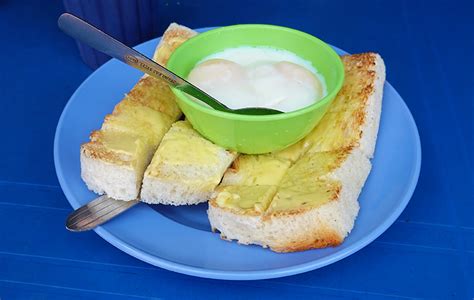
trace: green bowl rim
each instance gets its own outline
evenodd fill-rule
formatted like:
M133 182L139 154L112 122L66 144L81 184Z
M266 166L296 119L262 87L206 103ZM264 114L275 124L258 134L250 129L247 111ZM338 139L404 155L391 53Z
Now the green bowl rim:
M335 57L337 63L336 67L340 74L341 74L339 82L337 82L335 88L328 92L327 95L317 102L313 104L294 111L272 115L244 115L235 113L220 111L200 104L188 98L185 93L175 88L172 88L173 93L191 107L205 113L224 118L229 119L249 121L258 121L277 120L295 117L316 109L324 105L337 95L343 84L345 75L344 72L344 67L339 55L326 43L318 38L307 33L294 29L282 26L263 24L241 24L237 25L226 26L204 32L193 37L186 41L175 50L171 55L168 61L167 65L173 62L182 50L184 45L188 47L195 43L208 35L216 34L225 31L253 27L259 27L263 29L275 29L287 31L297 35L317 41L331 55Z

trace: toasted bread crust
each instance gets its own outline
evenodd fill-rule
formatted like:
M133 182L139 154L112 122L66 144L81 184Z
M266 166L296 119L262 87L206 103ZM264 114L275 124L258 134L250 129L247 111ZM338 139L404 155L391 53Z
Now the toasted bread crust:
M126 166L132 168L132 160L128 155L124 154L120 154L111 150L106 148L102 143L98 142L90 141L92 142L85 143L81 145L81 155L84 155L89 158L94 159L101 160L105 162L122 166Z
M197 33L190 29L184 26L173 23L172 22L166 30L158 47L158 51L156 51L153 60L157 61L160 65L166 66L166 64L173 51L177 48L184 42L197 34Z
M354 86L353 84L347 84L341 88L341 90L338 95L343 95L352 94L352 99L357 98L359 103L366 104L369 96L373 94L375 86L374 85L374 81L376 74L376 58L377 54L369 52L365 53L350 55L345 55L341 56L344 66L346 78L350 78L350 80L354 80L359 88L355 93L353 92ZM339 99L345 99L340 97L339 97Z
M228 241L236 240L240 244L246 245L251 244L257 244L265 248L269 248L275 252L288 252L301 251L318 248L337 246L343 242L344 236L324 220L324 216L321 216L319 210L312 210L303 212L299 215L278 217L271 220L263 221L261 216L246 215L236 214L231 210L220 207L209 201L209 208L208 212L211 223L212 232L219 232L221 238ZM288 226L292 228L287 232Z
M336 231L330 228L326 228L318 228L309 234L306 234L298 239L285 243L280 246L271 246L270 249L276 252L283 253L302 251L319 248L332 247L340 245L343 241L344 237L340 236Z
M326 237L321 233L316 234L320 237L311 242L304 241L296 242L292 245L288 245L280 247L269 247L272 251L280 253L284 253L304 251L313 249L317 249L337 246L341 244L343 240L339 237L335 237L329 236L330 234Z
M125 99L120 102L115 108L114 111L119 110L121 102L128 101L134 102L140 105L145 106L165 114L176 120L181 116L181 112L175 102L175 97L168 85L168 84L156 78L149 76L143 76L133 89L127 94ZM156 99L160 99L160 101L156 101Z
M218 209L234 214L248 216L257 217L261 217L261 213L256 211L257 210L243 210L245 211L238 210L228 207L221 207L219 206L214 198L211 198L208 202L209 206L211 206L215 208L213 209ZM215 231L215 228L212 228L213 231Z

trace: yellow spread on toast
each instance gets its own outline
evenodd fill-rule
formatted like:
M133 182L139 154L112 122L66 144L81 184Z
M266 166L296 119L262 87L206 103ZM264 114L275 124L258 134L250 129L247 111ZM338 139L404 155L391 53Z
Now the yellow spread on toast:
M278 185L290 166L290 161L267 154L268 155L242 155L237 158L231 167L225 173L220 186L216 191L216 200L219 206L228 208L243 214L256 215L263 213L267 208L277 190Z
M137 152L137 147L145 142L140 136L132 134L126 134L121 132L109 131L95 131L91 136L91 141L99 141L107 148L113 151L122 153L126 154L135 155Z
M171 119L176 120L181 116L181 112L175 101L175 97L169 86L166 82L150 76L143 76L135 86L116 107L116 109L123 105L126 105L132 103L150 108L154 110L168 115Z
M300 212L304 210L323 205L337 198L341 187L339 182L327 180L318 180L312 177L300 177L299 180L291 181L291 184L282 184L279 188L269 208L266 212L267 215L281 214L282 213L288 214Z
M223 178L222 184L225 185L277 185L288 169L291 163L287 160L276 158L270 155L240 155L234 162L231 168L228 169Z
M341 188L341 183L332 179L327 175L342 165L353 148L358 146L362 133L362 126L366 120L365 111L368 97L372 94L374 88L372 84L375 72L371 69L375 64L373 54L361 54L359 55L345 56L341 58L345 67L345 81L341 90L333 102L328 111L312 132L302 140L289 148L270 154L275 158L288 161L291 166L284 173L282 178L279 173L275 176L277 189L266 210L260 214L268 218L274 215L289 214L320 206L338 198ZM239 206L241 211L246 211L242 207L251 207L250 203L257 201L254 196L239 192L248 186L232 186L232 192L225 191L227 181L224 176L223 184L218 188L215 199L211 199L211 204L227 209L234 209ZM271 170L266 167L265 161L260 161L254 156L241 156L239 160L252 162L252 166L239 167L237 171L233 170L232 177L241 176L240 181L246 184L254 184L262 182L268 184L267 179L274 175ZM247 205L238 205L242 202Z
M305 151L305 145L306 141L303 139L298 142L282 150L273 153L273 157L274 156L278 158L287 160L293 163L298 160Z
M278 191L269 208L266 215L276 214L284 212L288 213L295 212L322 205L331 201L338 197L341 186L339 182L329 179L326 175L333 171L343 163L349 153L348 149L342 149L325 152L308 152L299 159L287 172L280 183Z
M126 134L135 134L140 136L150 144L156 147L164 135L171 125L172 119L168 116L145 106L123 105L117 113L117 109L113 114L106 117L101 129L105 131L111 131L122 132Z
M310 151L305 154L301 159L297 161L285 175L282 184L291 184L292 180L296 182L302 177L319 178L333 171L343 163L349 153L348 149L342 149L338 150L321 152L314 152Z
M277 190L277 186L269 185L241 186L237 186L222 186L217 189L217 196L215 200L219 206L229 208L240 213L252 215L264 213L263 212L267 209L269 204Z
M148 144L138 135L112 131L105 131L101 130L92 132L90 137L91 141L82 145L81 150L85 152L88 157L105 161L116 165L127 166L135 170L137 176L141 176L146 166L146 162L151 159L151 155Z
M207 140L198 134L187 121L178 121L172 125L171 129L167 132L154 155L152 160L145 173L145 178L156 178L163 182L168 182L171 184L179 183L183 188L186 188L196 194L200 193L207 194L212 193L221 180L223 173L237 154L233 152L229 152Z
M207 167L218 163L218 159L217 154L222 148L203 138L195 131L187 121L180 121L173 124L172 128L163 139L150 166L150 171L152 176L154 171L159 169L156 165L170 165L170 167L175 168L180 166L199 167Z
M358 120L363 117L359 110L355 111L348 110L350 111L342 110L344 111L332 112L328 112L317 126L305 139L308 146L311 151L330 151L357 145L362 133L360 128L361 124Z

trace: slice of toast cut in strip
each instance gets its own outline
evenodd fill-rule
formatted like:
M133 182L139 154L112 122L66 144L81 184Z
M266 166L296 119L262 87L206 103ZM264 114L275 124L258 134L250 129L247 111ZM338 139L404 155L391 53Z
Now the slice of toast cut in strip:
M159 51L156 51L153 57L153 60L166 67L166 64L173 51L177 48L183 43L197 34L198 33L186 27L175 23L171 23L165 32L158 46Z
M305 139L305 143L308 148L312 148L318 151L329 151L349 147L358 147L368 158L372 158L374 153L380 119L383 89L385 78L385 65L380 55L373 53L362 53L353 55L345 55L341 57L344 65L345 73L345 81L340 91L330 107L328 112L318 125Z
M114 112L106 117L101 129L93 133L90 141L82 145L80 150L81 170L81 176L89 189L99 194L106 194L110 197L121 200L132 200L138 198L144 172L161 140L170 127L181 115L173 94L167 84L158 79L144 75L128 94L115 107ZM171 52L187 39L197 33L188 28L173 23L166 31L154 54L155 61L165 65Z
M224 172L236 157L237 153L229 151L207 140L197 133L187 121L180 121L175 123L164 137L145 173L141 194L141 201L156 204L187 205L200 203L208 200L221 179Z

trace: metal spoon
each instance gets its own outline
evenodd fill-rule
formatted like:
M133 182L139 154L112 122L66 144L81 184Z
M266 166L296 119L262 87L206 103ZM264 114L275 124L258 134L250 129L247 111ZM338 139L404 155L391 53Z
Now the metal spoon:
M125 201L117 200L104 195L77 209L69 215L66 221L66 228L70 231L77 232L89 230L103 224L134 206L140 202L139 200Z
M170 85L202 101L217 110L239 114L254 115L259 115L278 114L283 112L276 110L267 108L253 107L238 109L231 109L226 106L200 89L174 73L145 56L139 52L129 47L85 21L69 13L63 13L58 20L58 25L65 33L97 50L102 52L123 62L148 74L166 81Z

